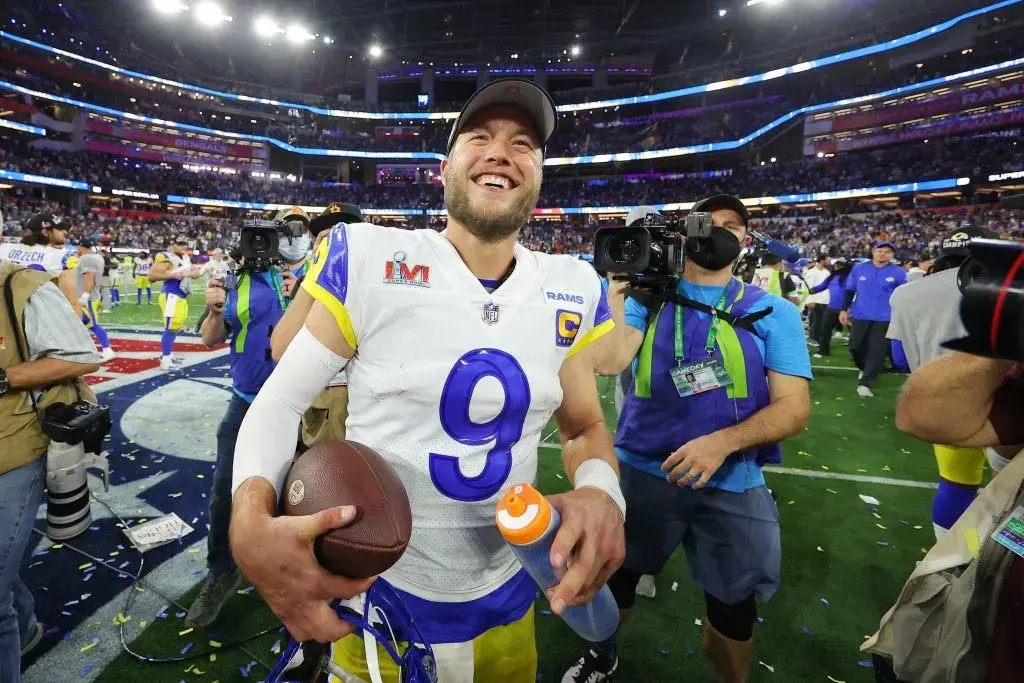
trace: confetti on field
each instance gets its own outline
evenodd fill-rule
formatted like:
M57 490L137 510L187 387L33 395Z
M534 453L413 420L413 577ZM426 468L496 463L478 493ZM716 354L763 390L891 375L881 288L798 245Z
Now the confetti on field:
M882 519L882 517L876 513L872 512L873 516L878 519Z
M860 660L862 661L858 661L858 665L862 668L873 668L873 662L870 660Z
M843 414L841 413L835 413L835 416L838 417L843 417Z
M191 643L188 643L181 649L180 654L183 655L187 653L193 646L195 644Z
M210 647L215 648L219 648L223 645L218 641L214 640L210 640L209 643ZM279 642L274 644L277 645L280 643Z
M93 648L101 641L97 636L93 636L90 640L90 643L80 648L80 653L84 653Z
M694 625L697 626L702 626L702 620L698 618L694 620Z
M660 653L663 655L668 655L669 653L669 651L665 648L660 648Z
M834 683L846 683L846 681L840 680L835 678L830 675L827 675L827 678Z
M920 525L915 525L912 527L916 530L921 530L923 527Z
M770 672L773 673L775 672L775 668L772 666L762 661L759 661L758 664L766 669Z
M822 465L820 466L822 470L829 471L830 468L829 467L825 465Z
M838 494L838 492L829 488L826 488L825 490L830 493L839 495Z
M875 526L883 530L887 530L887 527L881 524L877 523L876 522Z
M859 496L860 500L866 504L871 505L880 505L880 501L873 497L860 494ZM866 472L866 470L858 470L858 472Z
M90 662L84 667L83 667L79 674L80 678L84 678L93 670L95 666L95 662Z
M829 607L831 606L829 601L825 598L820 598L821 603L827 607Z
M859 473L867 473L867 470L865 469L858 468L856 471ZM862 497L863 499L863 496Z
M671 586L671 591L675 592L676 591L677 591L678 586L678 582L674 580Z
M888 465L883 465L883 471L891 471L891 467Z
M818 552L824 552L823 548L821 546L817 546L817 548L816 548Z
M194 631L195 630L191 627L187 629L180 632L179 633L179 637L184 636Z
M90 562L83 564L78 567L79 570L85 570L88 568L93 566L91 562Z
M814 638L814 633L809 629L805 626L801 626L802 632L807 636L811 638Z

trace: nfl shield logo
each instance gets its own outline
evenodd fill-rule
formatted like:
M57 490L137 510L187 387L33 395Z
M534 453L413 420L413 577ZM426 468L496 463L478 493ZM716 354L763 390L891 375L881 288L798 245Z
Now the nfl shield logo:
M483 306L482 320L489 325L492 325L498 322L499 316L499 306L493 302L489 302Z

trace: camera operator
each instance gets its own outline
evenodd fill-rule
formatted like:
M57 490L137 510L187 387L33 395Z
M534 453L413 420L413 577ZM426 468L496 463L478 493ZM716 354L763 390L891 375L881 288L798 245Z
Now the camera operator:
M852 269L848 279L839 319L842 325L851 324L849 350L859 371L857 393L862 398L875 396L870 387L883 369L883 364L889 348L885 336L891 316L890 297L895 289L906 282L906 273L892 262L895 252L893 242L879 241L874 245L872 261L856 264Z
M300 236L282 237L278 243L279 260L287 264L283 267L268 264L255 266L242 257L236 283L227 289L221 280L212 279L206 284L205 296L208 311L200 327L203 341L209 348L229 340L233 394L217 432L217 459L212 480L209 506L208 575L200 592L188 611L187 620L192 627L205 627L216 619L225 603L238 587L242 578L234 563L229 547L228 534L231 500L232 462L238 431L250 405L275 366L270 349L270 335L287 308L298 277L305 273L311 241L308 232L309 217L298 208L280 212L275 220L288 233L301 232Z
M42 498L45 479L45 457L51 439L44 435L37 411L60 402L71 404L77 400L76 378L97 370L100 360L91 339L65 295L51 281L51 275L0 259L0 340L7 340L0 347L0 537L3 561L0 565L0 681L16 683L20 680L20 657L41 641L43 629L35 618L33 597L19 576L19 569L30 544L30 535ZM79 390L87 396L92 393L80 385Z
M317 397L301 418L301 439L307 447L324 440L345 440L345 422L348 412L348 394L347 375L343 369ZM305 290L297 286L293 289L295 300L273 332L271 340L272 353L275 360L280 359L289 344L303 324L314 302L313 297ZM310 221L310 231L314 238L314 250L333 227L340 223L352 224L363 222L361 210L352 204L332 203L319 215Z
M762 256L761 265L755 272L752 283L770 293L785 299L800 307L800 298L797 293L797 286L792 277L787 271L787 266L782 258L774 254L769 253Z
M704 591L707 610L702 643L720 682L746 681L752 657L756 599L768 600L780 583L781 547L777 507L766 486L761 465L781 461L780 441L804 429L810 410L810 362L799 312L792 303L732 277L732 267L747 243L748 211L737 197L718 195L695 203L692 213L710 212L713 228L707 236L687 239L682 277L672 280L666 302L649 307L611 287L608 300L617 324L627 331L617 357L620 372L636 359L634 380L625 400L615 439L626 505L626 561L608 582L620 608L620 629L635 600L635 589L642 574L658 574L672 553L682 544L693 578ZM563 681L602 681L611 676L619 661L614 637L593 647L566 675Z

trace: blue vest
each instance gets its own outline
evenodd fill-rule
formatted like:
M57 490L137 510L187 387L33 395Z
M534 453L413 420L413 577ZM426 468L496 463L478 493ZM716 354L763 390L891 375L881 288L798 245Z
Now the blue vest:
M263 273L240 275L236 288L229 290L225 313L225 321L231 326L230 343L230 355L231 373L234 389L241 394L256 395L275 367L270 348L270 337L274 328L284 313L278 294L281 277L275 270ZM277 290L271 282L273 277L277 280Z
M674 303L666 303L648 327L638 359L635 378L625 399L618 425L615 445L659 465L672 452L691 440L740 423L769 404L771 400L764 363L753 333L735 328L721 319L714 354L722 360L734 384L684 398L680 397L669 374L675 364L674 345ZM711 318L692 309L683 308L684 365L704 359ZM741 318L766 294L759 288L733 279L729 283L725 309ZM758 465L781 462L781 448L778 443L731 455L719 471L723 476L742 459L755 459Z

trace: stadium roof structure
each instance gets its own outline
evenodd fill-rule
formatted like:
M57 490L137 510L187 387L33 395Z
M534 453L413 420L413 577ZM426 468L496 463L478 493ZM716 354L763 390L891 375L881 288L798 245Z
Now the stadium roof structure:
M597 64L614 56L645 55L654 61L656 73L664 75L695 66L746 62L775 65L769 55L799 49L805 59L835 51L836 45L851 48L871 44L988 4L992 0L902 0L897 4L882 0L768 0L750 5L744 0L708 0L689 2L674 0L344 0L268 0L257 5L239 0L216 0L234 20L216 30L205 30L185 18L162 16L143 0L64 0L61 11L83 32L106 43L139 66L162 65L199 78L220 78L238 66L241 74L247 66L270 84L329 82L343 74L350 78L350 56L362 61L371 42L384 46L381 66L409 61L537 63L572 58L572 46L580 48L575 57ZM256 13L273 15L282 26L297 21L318 37L331 37L330 47L317 40L320 55L315 59L284 57L288 46L270 48L252 33ZM33 21L30 10L21 11L27 22Z

